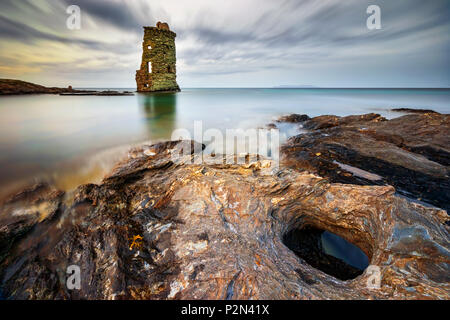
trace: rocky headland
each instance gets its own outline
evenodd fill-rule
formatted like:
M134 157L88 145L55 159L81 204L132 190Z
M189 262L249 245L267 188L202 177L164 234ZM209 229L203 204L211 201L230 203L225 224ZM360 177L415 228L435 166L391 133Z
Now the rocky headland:
M73 192L64 192L44 183L33 186L9 198L0 207L0 272L1 296L13 299L450 299L450 249L448 224L449 190L448 170L450 145L449 116L436 113L420 113L387 120L375 114L345 117L327 116L312 118L302 115L293 115L279 120L296 124L309 132L291 138L283 147L280 168L271 170L271 162L252 155L246 155L246 164L192 165L185 161L174 162L172 155L182 149L190 151L185 160L199 156L191 141L172 141L130 150L129 159L122 162L99 184L82 185ZM359 271L324 253L317 239L324 230L338 235L357 246L368 256L371 265L379 268L381 283L378 289L370 289L367 284L372 274L365 270ZM80 290L69 290L66 285L68 265L79 265L81 272Z

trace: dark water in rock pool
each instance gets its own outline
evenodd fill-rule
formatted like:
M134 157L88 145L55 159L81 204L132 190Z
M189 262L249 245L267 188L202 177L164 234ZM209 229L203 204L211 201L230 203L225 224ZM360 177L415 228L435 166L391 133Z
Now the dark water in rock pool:
M183 89L181 93L109 97L40 95L0 97L0 186L3 193L13 187L40 177L51 179L61 188L70 189L82 183L99 181L104 173L111 168L112 164L126 154L126 150L133 144L170 138L172 131L177 128L185 128L192 130L194 121L203 120L203 130L210 128L226 129L237 128L257 128L271 122L280 115L299 113L314 116L326 114L345 115L375 112L390 118L403 114L388 111L393 107L427 108L444 113L450 113L450 90L442 90L294 89ZM282 133L291 136L297 132L291 129Z

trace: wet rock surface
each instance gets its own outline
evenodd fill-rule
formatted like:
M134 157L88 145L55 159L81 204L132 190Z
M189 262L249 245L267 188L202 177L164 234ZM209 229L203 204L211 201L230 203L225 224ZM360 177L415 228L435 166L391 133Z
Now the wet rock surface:
M390 121L376 114L343 117L331 116L321 116L298 123L310 132L292 137L282 149L283 164L301 171L306 170L328 178L330 182L335 182L365 185L393 185L398 193L410 198L430 204L446 210L450 210L450 181L449 176L450 154L450 116L437 113L410 114Z
M167 142L132 150L128 160L121 163L98 185L82 185L73 193L63 193L44 185L34 187L12 198L0 207L2 258L0 265L1 296L14 299L450 299L448 216L444 210L426 207L395 195L395 189L390 186L366 186L336 183L294 166L271 169L273 163L250 156L244 165L219 164L211 165L187 164L202 148L186 142ZM332 232L359 247L380 270L381 284L380 289L368 289L367 282L371 275L366 271L351 275L350 280L341 280L349 269L321 253L316 242L314 232L297 237L298 241L289 241L296 230L316 230ZM81 290L70 290L66 287L67 267L71 265L79 265L81 273ZM171 155L182 150L191 150L181 161L173 161ZM371 117L370 124L387 122L377 117ZM331 270L323 270L323 258ZM301 254L293 250L296 242Z
M57 190L46 184L37 184L27 189L6 200L2 207L2 213L0 216L0 263L8 256L14 244L18 242L23 237L28 234L38 225L47 222L59 214L60 202L65 192Z

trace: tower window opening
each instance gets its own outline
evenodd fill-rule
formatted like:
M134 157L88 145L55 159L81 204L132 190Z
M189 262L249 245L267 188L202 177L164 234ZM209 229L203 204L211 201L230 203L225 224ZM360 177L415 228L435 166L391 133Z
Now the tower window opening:
M149 60L148 65L148 72L151 73L152 73L152 64Z

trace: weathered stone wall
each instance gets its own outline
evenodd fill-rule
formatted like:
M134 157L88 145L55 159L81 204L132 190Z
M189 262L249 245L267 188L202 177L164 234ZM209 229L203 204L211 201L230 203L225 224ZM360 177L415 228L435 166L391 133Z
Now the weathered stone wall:
M176 81L176 57L175 40L176 34L169 30L167 24L163 24L167 26L163 28L151 27L144 27L143 53L141 67L136 73L137 91L142 92L165 91L180 91L179 87ZM151 70L150 70L149 61L151 64Z

